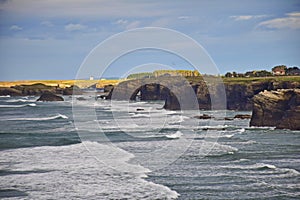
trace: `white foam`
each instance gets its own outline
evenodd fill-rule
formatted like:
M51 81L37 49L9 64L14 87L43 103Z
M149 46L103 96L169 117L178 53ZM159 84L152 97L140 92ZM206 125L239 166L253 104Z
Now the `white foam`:
M203 129L209 129L207 130L214 129L224 129L228 128L228 125L219 125L215 126L199 126L196 128Z
M8 98L12 96L9 95L4 95L0 96L0 98Z
M176 133L167 135L164 137L171 139L177 139L181 137L183 135L182 132L178 131Z
M0 162L3 163L4 167L12 171L31 171L36 172L25 175L21 174L15 174L7 175L0 182L0 188L16 188L27 193L29 199L118 199L122 198L127 199L173 199L178 198L179 194L165 186L146 181L141 177L146 177L145 170L134 172L135 168L130 172L126 173L112 169L110 166L102 162L98 162L86 148L81 144L53 147L41 147L18 149L6 150L1 152ZM85 145L93 146L102 149L106 149L104 146L97 143L86 142ZM127 153L119 151L115 156L129 158ZM122 161L116 161L120 168L126 164ZM115 155L109 157L105 159L113 159ZM100 157L103 153L99 152ZM102 156L108 156L106 153ZM37 171L44 171L43 173Z
M235 165L225 166L225 168L238 169L248 170L255 169L264 169L262 168L271 169L276 169L277 167L275 165L262 163L254 163L256 164L248 165Z
M10 100L5 101L9 103L20 102L34 102L37 100L33 99L30 100L26 99L8 99Z
M0 107L5 108L19 108L28 106L33 107L37 106L36 105L35 103L31 103L31 104L16 105L0 105Z
M233 134L227 134L229 135L224 135L221 137L231 138L235 135Z
M58 119L68 119L68 117L66 115L58 114L57 115L49 117L44 117L28 118L14 118L8 119L6 120L13 121L44 121Z
M244 133L245 132L245 128L244 128L237 130L241 133Z
M270 127L264 126L266 127L260 127L252 126L250 127L246 127L247 130L275 130L276 127Z
M148 114L136 114L130 117L134 118L148 118L152 117Z

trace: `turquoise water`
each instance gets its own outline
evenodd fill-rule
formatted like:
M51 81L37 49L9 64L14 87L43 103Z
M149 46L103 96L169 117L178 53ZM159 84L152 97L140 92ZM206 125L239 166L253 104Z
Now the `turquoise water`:
M10 199L172 199L299 199L300 195L299 173L300 169L299 148L300 131L276 130L270 126L261 128L249 127L249 120L222 121L222 119L200 120L192 117L196 114L161 110L162 102L133 102L129 104L125 102L115 102L112 106L111 102L99 100L95 103L92 97L86 96L87 101L76 102L77 108L82 111L80 124L74 122L72 108L72 98L65 96L66 102L35 102L36 97L0 97L0 197ZM152 157L152 152L167 146L173 141L176 146L170 146L170 151L166 151L158 157ZM251 114L247 112L225 111L228 117L232 117L237 114ZM91 121L87 109L95 109L96 119ZM211 112L200 111L215 116L219 111ZM106 147L116 147L116 151ZM176 151L182 147L184 151ZM105 140L99 137L105 135ZM136 111L142 107L143 111ZM95 124L100 127L95 129Z

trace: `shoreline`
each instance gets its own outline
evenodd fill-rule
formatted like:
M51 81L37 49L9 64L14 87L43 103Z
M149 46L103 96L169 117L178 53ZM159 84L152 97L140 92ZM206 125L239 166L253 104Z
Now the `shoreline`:
M102 86L109 85L115 85L119 83L120 82L128 80L135 80L133 79L113 79L97 80L99 79L91 80L87 80L82 79L78 80L22 80L4 81L0 81L0 87L9 87L19 85L30 85L38 83L40 83L44 84L48 86L56 86L59 84L61 88L69 87L73 85L74 85L74 83L81 88L88 87L92 85L97 84L97 88L101 88ZM230 78L226 77L220 77L223 81L225 83L245 83L254 81L256 82L268 80L281 81L300 81L300 76L271 76L267 77L234 77ZM202 75L197 77L186 77L186 79L192 81L202 79Z

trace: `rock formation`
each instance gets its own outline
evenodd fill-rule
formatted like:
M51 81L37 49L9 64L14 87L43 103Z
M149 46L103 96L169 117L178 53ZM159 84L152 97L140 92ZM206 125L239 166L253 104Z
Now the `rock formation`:
M214 100L213 105L215 109L244 110L252 110L253 103L251 100L253 96L264 90L289 89L290 88L300 88L300 82L287 81L275 82L271 80L262 80L254 82L229 82L221 83L216 79L212 79L208 82L202 79L193 80L189 82L189 88L185 83L188 81L183 78L173 77L163 77L165 78L138 79L121 82L118 86L112 88L108 94L101 97L101 98L123 100L134 100L138 97L142 100L148 101L149 100L165 100L164 108L171 110L178 110L182 109L178 100L183 101L182 98L188 98L184 91L189 91L193 90L196 96L199 109L208 110L212 109L212 99Z
M300 89L281 89L274 91L267 91L261 92L252 99L254 104L252 117L250 122L250 126L268 126L283 129L300 130Z
M6 95L15 96L25 96L30 95L37 96L41 95L45 92L48 91L55 94L71 95L76 94L74 95L78 95L82 94L82 90L76 86L73 86L65 88L61 88L58 86L51 86L45 85L41 83L35 83L37 84L27 85L18 85L10 87L6 87L0 88L0 96Z
M251 119L251 115L245 114L238 114L234 116L234 119Z
M71 87L68 87L62 90L62 94L65 95L82 95L83 91L82 93L81 89L77 86L72 85Z
M138 98L143 101L156 100L165 100L165 109L176 110L180 109L184 110L193 109L197 109L198 105L197 98L193 89L184 77L160 77L148 79L150 78L131 80L122 82L112 89L110 93L106 96L101 98L116 100L124 100L128 101L131 100L135 100Z
M24 95L40 95L46 91L50 91L51 92L56 93L56 91L57 87L52 86L48 86L40 83L35 83L37 84L27 85L20 85L12 86L11 88L15 89L21 92L23 96Z
M47 91L45 91L40 97L40 98L36 100L38 101L64 101L64 99L60 96L58 96L51 92Z
M0 96L4 96L8 95L13 96L23 96L22 91L16 90L18 89L11 88L1 87L0 90Z

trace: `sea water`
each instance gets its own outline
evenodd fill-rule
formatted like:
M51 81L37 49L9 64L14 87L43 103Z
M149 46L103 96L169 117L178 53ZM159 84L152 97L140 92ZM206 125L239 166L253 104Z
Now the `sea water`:
M231 121L224 121L220 118L200 120L193 117L194 113L175 111L169 111L161 109L163 102L114 102L99 100L95 102L93 97L85 96L85 101L72 101L72 97L64 96L65 102L36 102L36 97L5 97L0 98L0 198L9 199L300 199L299 131L277 130L272 127L249 127L249 120L236 119ZM75 104L82 112L82 118L79 124L75 122L72 108ZM252 114L247 112L226 111L226 116L230 118L238 114ZM96 119L90 120L85 111L92 108L95 112ZM200 111L200 114L218 115L219 111ZM156 151L162 155L151 154ZM105 141L100 138L105 134ZM167 151L157 151L163 148Z

